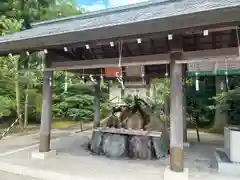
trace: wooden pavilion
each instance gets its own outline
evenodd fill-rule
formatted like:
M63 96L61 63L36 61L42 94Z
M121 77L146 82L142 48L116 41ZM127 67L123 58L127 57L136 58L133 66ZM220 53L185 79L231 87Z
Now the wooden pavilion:
M27 52L32 53L38 51L44 51L46 54L46 59L44 71L43 96L43 101L40 134L40 141L39 152L50 152L51 114L52 95L51 84L53 71L62 70L74 71L82 74L84 69L85 74L100 74L101 68L112 67L117 67L119 62L119 57L118 44L122 44L121 62L121 66L125 67L139 65L144 65L147 78L164 75L166 64L170 64L171 92L170 118L171 122L170 131L170 144L171 148L170 155L170 169L174 172L184 172L183 135L185 120L183 108L183 99L182 76L186 70L184 64L188 63L203 62L220 62L228 60L235 61L239 61L239 51L240 0L157 0L144 3L93 12L71 17L42 22L33 24L31 29L9 35L0 36L0 55L3 56L18 54ZM95 128L99 125L100 120L99 99L99 84L97 84L95 122Z

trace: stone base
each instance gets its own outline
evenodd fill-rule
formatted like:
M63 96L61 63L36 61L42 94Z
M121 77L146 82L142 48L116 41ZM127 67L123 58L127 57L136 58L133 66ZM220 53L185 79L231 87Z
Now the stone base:
M231 162L229 158L225 152L224 149L217 148L215 152L214 153L214 157L215 157L212 161L211 167L216 168L219 173L223 173L227 174L235 175L239 176L240 174L240 163Z
M169 166L167 166L164 173L164 180L175 180L173 179L180 180L188 180L188 176L189 172L188 168L184 168L184 172L175 172L171 171Z
M56 157L56 150L51 150L48 152L32 152L31 155L31 159L47 159Z
M183 146L186 147L190 147L190 143L188 142L184 142Z

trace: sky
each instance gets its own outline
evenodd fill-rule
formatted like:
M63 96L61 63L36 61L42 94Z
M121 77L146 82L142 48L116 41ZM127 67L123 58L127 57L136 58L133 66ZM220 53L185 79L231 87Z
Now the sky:
M84 8L88 10L89 11L97 11L97 10L109 8L114 7L125 5L132 4L140 2L149 1L147 0L78 0L79 5Z

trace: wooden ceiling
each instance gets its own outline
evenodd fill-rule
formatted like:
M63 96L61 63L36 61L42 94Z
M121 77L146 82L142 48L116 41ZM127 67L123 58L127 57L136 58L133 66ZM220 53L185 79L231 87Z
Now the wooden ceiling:
M181 44L183 51L194 51L225 48L232 47L238 47L238 31L234 29L228 30L215 32L211 32L206 36L203 35L203 33L199 34L186 34L181 36ZM109 42L96 42L94 43L90 43L88 44L90 48L88 49L84 46L76 46L72 48L69 48L67 52L62 49L54 49L55 53L71 61L79 61L100 59L109 58L118 58L119 56L120 47L119 42L114 42L114 46L112 47ZM142 43L137 43L137 39L128 39L123 41L122 48L122 57L129 57L145 55L162 54L169 53L170 49L170 43L168 37L154 36L149 36L141 39ZM152 78L156 78L165 77L165 73L169 73L170 71L169 65L146 65L144 68L145 74L145 78L148 82ZM73 70L72 72L80 74L92 74L100 77L100 74L104 74L104 69L86 69L85 71L81 70ZM125 80L130 81L141 81L141 77L126 77L125 75ZM115 77L107 79L116 79ZM174 33L173 36L174 39Z
M122 43L118 42L114 42L114 47L110 46L110 42L96 42L88 44L90 48L88 49L84 46L76 46L67 50L67 52L62 49L53 49L59 55L69 59L70 60L87 60L96 59L111 58L115 58L119 57L121 44L122 44L122 57L126 57L146 55L159 54L167 53L170 51L168 38L159 36L153 36L145 37L141 39L142 43L137 43L137 39L130 39L122 41ZM223 48L232 47L237 47L238 45L237 36L238 38L237 32L240 33L234 29L230 30L215 32L210 32L206 37L202 34L188 34L182 35L182 45L183 51L193 51L202 50ZM174 33L173 36L174 39Z

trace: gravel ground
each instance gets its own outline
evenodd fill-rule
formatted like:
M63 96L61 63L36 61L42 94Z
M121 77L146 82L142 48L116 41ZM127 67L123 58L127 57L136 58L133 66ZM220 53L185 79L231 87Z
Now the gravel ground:
M0 180L42 180L40 179L34 178L25 176L19 175L14 174L2 171L0 171Z
M90 156L88 151L86 151L80 147L87 142L88 138L91 134L91 131L78 134L74 134L74 136L69 136L74 132L70 130L69 132L64 132L60 131L53 134L55 138L61 138L61 140L52 142L52 148L57 150L59 153L58 158L49 160L47 164L43 162L38 162L36 163L26 159L31 151L36 148L18 152L13 154L1 157L0 161L15 165L20 165L28 167L34 167L42 170L46 169L53 172L59 172L59 169L64 169L63 174L68 174L77 177L88 177L88 175L95 176L98 172L98 178L101 174L102 179L108 179L109 173L109 168L112 174L119 177L115 177L115 179L121 179L123 170L127 169L124 175L128 180L135 179L135 175L144 179L162 179L158 173L163 174L164 169L169 163L169 157L160 161L146 161L145 163L138 161L129 161L128 163L118 160L109 159L104 157ZM190 173L189 180L239 180L239 177L234 177L217 173L214 169L210 168L210 163L213 157L213 153L217 147L223 147L223 137L212 135L205 133L201 133L201 143L197 143L195 131L189 133L189 140L193 142L189 148L185 148L185 167L189 168ZM39 142L39 134L23 137L7 138L1 141L0 148L0 153L10 152L16 149L25 147ZM0 180L40 180L42 179L19 175L6 172L0 171ZM135 171L137 168L146 170L146 176L150 176L152 177L143 178L145 174L144 172L135 174L130 170ZM106 167L112 164L108 169L101 167ZM85 170L79 173L79 169ZM72 168L68 168L70 163Z

